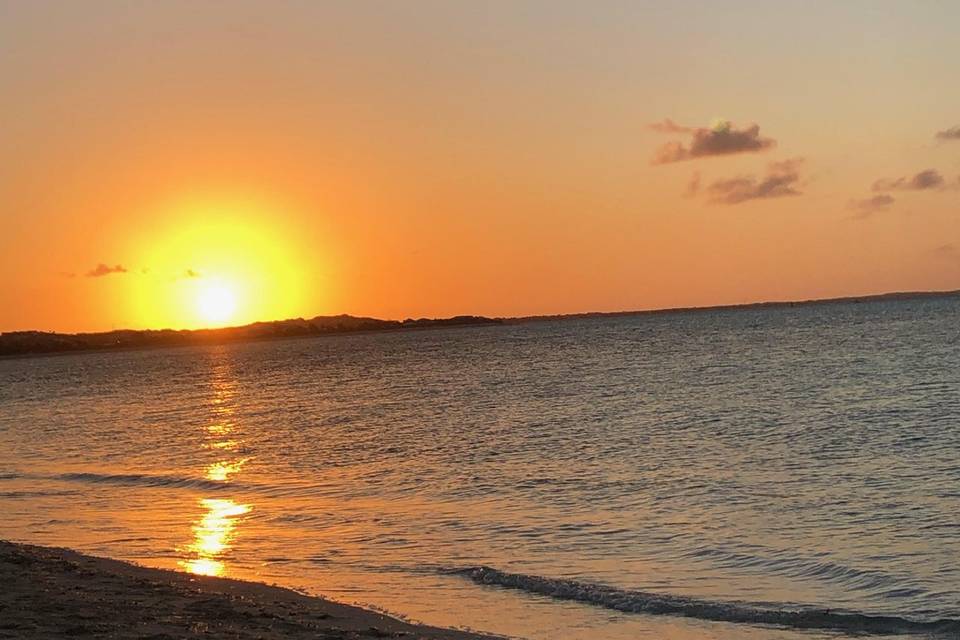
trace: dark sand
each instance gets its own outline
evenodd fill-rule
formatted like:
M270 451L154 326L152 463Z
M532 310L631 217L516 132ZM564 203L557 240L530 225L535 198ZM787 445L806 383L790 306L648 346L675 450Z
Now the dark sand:
M410 624L364 609L303 595L290 590L252 582L200 576L174 571L145 568L114 560L91 557L70 550L17 544L0 540L0 638L142 638L160 640L183 638L230 639L351 639L378 638L478 640L484 637L466 632Z

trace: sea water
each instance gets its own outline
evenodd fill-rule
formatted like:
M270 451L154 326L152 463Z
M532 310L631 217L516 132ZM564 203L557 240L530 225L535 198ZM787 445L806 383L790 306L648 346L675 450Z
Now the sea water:
M0 538L68 547L154 566L276 583L432 623L532 638L812 639L857 634L960 638L960 297L942 297L595 317L451 329L324 337L212 346L0 360Z

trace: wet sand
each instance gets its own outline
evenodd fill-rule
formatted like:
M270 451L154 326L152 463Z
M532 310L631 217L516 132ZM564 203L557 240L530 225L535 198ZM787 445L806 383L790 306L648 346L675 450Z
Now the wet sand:
M0 540L0 638L137 638L157 640L197 637L209 639L350 639L379 638L474 640L490 637L458 631L411 624L368 610L299 594L287 589L256 583L141 567L119 561L88 556L70 550L18 544Z

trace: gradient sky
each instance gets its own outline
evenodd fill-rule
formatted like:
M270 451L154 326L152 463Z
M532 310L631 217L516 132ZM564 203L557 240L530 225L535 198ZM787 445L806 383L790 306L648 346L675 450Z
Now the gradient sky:
M0 328L78 331L127 327L202 326L191 291L223 278L239 289L234 323L341 312L390 318L463 314L514 315L692 306L960 287L960 134L959 3L946 1L744 2L197 2L64 2L0 0Z

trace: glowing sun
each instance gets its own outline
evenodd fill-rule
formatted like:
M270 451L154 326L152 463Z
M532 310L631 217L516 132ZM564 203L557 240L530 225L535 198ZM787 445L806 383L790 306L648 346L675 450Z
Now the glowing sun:
M148 268L141 277L125 279L135 325L153 328L192 329L247 325L254 322L298 317L308 314L307 293L314 304L319 297L316 275L326 269L327 248L319 241L306 248L302 227L290 226L302 214L287 209L283 203L257 197L208 194L174 199L158 204L149 219L157 221L143 227L131 241L130 254Z
M235 293L231 287L223 282L212 281L204 283L198 288L195 302L198 315L208 324L217 324L227 322L233 317L237 307L237 302Z

